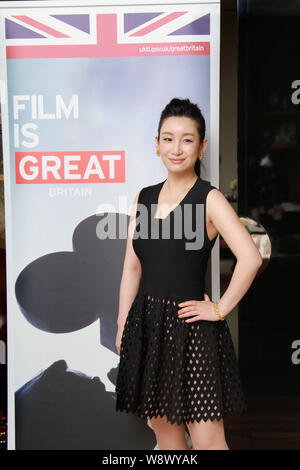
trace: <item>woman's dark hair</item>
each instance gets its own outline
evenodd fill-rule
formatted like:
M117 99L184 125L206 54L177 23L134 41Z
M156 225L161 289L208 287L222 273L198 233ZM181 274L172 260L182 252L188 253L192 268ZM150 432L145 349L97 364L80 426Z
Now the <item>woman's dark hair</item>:
M183 116L188 117L192 119L197 122L197 127L200 139L200 143L202 143L205 137L206 127L205 120L200 109L197 104L192 103L189 99L185 99L173 98L166 106L162 112L160 118L158 128L158 141L160 138L160 131L164 120L169 117L178 116ZM200 177L200 160L201 159L197 158L194 168L196 174Z

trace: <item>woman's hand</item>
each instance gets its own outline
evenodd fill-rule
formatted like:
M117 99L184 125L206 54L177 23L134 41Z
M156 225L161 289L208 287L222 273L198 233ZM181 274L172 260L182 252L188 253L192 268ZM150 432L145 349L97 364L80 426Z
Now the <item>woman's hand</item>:
M184 319L184 321L188 323L197 321L201 320L214 321L221 321L214 310L214 302L210 301L209 297L205 292L204 297L205 300L192 300L181 302L177 306L181 307L178 311L178 318Z
M117 331L116 339L115 341L115 345L119 355L120 355L120 353L121 341L123 332L123 328L121 328L119 327Z

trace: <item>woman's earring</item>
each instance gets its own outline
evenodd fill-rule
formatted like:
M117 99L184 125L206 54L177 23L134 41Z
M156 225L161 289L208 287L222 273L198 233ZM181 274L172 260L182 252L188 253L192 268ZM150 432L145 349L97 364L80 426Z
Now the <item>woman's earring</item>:
M160 153L158 149L156 152L157 156L160 156Z
M203 156L203 154L199 154L199 159L201 160Z

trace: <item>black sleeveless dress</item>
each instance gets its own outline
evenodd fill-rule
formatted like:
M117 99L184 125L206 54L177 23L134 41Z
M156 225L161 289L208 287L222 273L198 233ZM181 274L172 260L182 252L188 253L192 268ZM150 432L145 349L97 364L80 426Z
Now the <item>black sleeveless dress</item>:
M199 177L177 207L164 219L154 219L159 194L164 182L142 188L139 195L136 216L136 225L133 237L133 248L141 263L142 275L139 290L128 313L121 341L119 366L116 384L116 411L136 412L142 418L165 416L169 422L178 424L195 421L220 419L231 414L246 411L247 401L244 393L231 335L226 320L184 322L189 317L179 318L177 312L180 308L178 303L188 300L204 300L205 284L205 274L210 253L218 235L212 241L208 238L206 227L206 199L208 192L216 187Z

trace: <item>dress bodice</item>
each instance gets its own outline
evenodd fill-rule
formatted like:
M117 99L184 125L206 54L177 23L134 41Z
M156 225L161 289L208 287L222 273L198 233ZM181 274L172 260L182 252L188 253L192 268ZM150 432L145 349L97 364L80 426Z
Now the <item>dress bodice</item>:
M211 240L208 237L206 226L206 198L210 190L218 188L199 177L180 203L163 219L153 218L156 212L159 193L165 181L142 188L139 195L136 216L136 224L133 239L133 248L141 263L142 269L142 276L139 291L161 297L179 298L183 300L193 299L204 300L205 275L210 254L218 235Z

